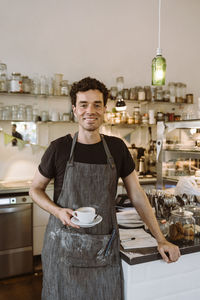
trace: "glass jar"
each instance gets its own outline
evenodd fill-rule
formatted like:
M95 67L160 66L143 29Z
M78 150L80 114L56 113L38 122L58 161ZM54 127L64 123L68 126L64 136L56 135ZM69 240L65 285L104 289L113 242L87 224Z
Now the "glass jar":
M164 102L169 102L170 100L170 91L169 90L165 90L164 93Z
M64 80L62 81L61 82L61 95L64 96L68 96L69 94L68 80Z
M22 76L22 89L23 93L30 93L31 91L31 79L27 76Z
M163 101L163 91L162 87L157 87L156 90L156 101Z
M200 236L200 207L199 207L195 205L189 205L185 206L185 208L188 212L189 211L193 213L193 216L195 220L195 235L196 235Z
M168 87L170 95L170 101L171 103L175 103L176 101L176 87L174 82L169 82L168 85Z
M143 113L142 120L142 124L148 124L149 122L148 115L146 112L144 115Z
M138 100L140 101L144 101L145 99L145 92L144 88L140 88L138 91Z
M145 99L148 101L151 101L152 99L151 87L149 86L144 86L145 95Z
M164 113L162 112L157 112L157 118L156 116L157 121L164 121Z
M3 63L0 62L0 92L7 92L7 65Z
M127 115L126 111L122 111L124 112L121 112L121 123L124 124L127 122Z
M130 100L137 100L137 93L135 88L130 88L129 96Z
M177 83L176 86L176 103L183 103L183 98L182 97L183 93L182 88L182 83Z
M192 212L181 209L176 209L178 210L173 210L169 219L169 237L172 242L186 244L191 243L194 241L195 229L195 220Z
M123 89L122 94L123 99L125 100L129 100L129 90L127 89Z
M10 93L21 93L23 92L22 87L22 80L21 73L17 73L13 72L11 75L11 77L9 81L9 85L8 90Z
M55 75L54 73L54 96L60 96L61 94L61 83L63 80L63 74L56 73Z
M186 102L189 104L193 104L193 94L186 94Z
M138 107L134 107L133 117L135 125L136 124L140 124L140 119L141 117L140 112L140 108Z
M116 100L118 91L117 92L117 87L111 87L110 90L110 96L111 100Z

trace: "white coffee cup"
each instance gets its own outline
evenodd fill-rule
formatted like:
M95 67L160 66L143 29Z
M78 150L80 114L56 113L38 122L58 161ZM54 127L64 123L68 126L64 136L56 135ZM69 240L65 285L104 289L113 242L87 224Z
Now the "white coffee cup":
M96 217L95 208L91 207L81 207L79 208L75 211L73 212L73 216L78 219L81 223L91 223L94 219Z

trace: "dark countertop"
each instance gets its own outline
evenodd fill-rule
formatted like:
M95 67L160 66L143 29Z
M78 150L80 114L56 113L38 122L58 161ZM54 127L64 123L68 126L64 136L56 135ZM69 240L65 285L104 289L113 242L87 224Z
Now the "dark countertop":
M121 246L120 254L122 259L130 265L133 265L142 263L149 262L162 259L156 247L147 248L143 248L131 250L124 250ZM181 245L179 244L181 255L194 253L196 252L200 252L200 237L195 237L194 243L190 245Z

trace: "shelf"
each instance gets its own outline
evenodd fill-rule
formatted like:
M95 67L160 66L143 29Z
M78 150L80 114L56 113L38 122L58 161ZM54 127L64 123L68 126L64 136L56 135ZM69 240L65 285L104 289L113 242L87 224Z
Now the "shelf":
M114 127L125 128L135 128L142 127L146 128L149 127L153 127L157 125L155 124L112 124L104 123L101 125L106 126Z
M34 122L36 121L21 120L0 120L0 122L10 122L8 123L13 122L17 122L15 123L20 122L26 122L26 123L30 122L31 123L42 124L46 123L44 124L50 124L48 123L52 124L50 123L56 124L60 123L71 124L78 124L77 122L69 121L61 121L63 120L59 121L49 121L51 120L47 121L38 121Z
M163 101L149 101L145 100L141 101L137 100L133 100L127 99L129 100L124 100L125 102L130 103L142 105L148 105L146 104L153 105L163 104L166 105L173 105L177 106L184 105L192 105L188 103L175 103ZM109 101L114 102L118 100L114 100L108 99Z
M38 94L22 93L0 93L0 97L3 96L14 97L12 96L17 97L23 97L38 98L54 98L65 99L69 99L70 97L66 95L57 96L55 95L44 95Z

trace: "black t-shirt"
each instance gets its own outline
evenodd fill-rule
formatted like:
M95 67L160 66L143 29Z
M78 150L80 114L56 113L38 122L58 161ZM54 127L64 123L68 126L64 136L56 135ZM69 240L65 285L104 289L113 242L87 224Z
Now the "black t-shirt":
M42 157L41 162L39 166L39 170L42 175L46 177L54 180L54 201L57 202L62 186L65 172L66 164L69 159L72 143L72 138L70 134L66 135L66 136L59 138L52 142ZM135 168L135 164L125 143L119 138L112 136L104 135L106 142L115 162L117 173L118 178L120 177L124 178L130 174ZM101 141L94 144L84 144L77 142L75 146L74 155L74 161L83 163L96 164L107 164L107 159L106 154L103 146L103 142Z

